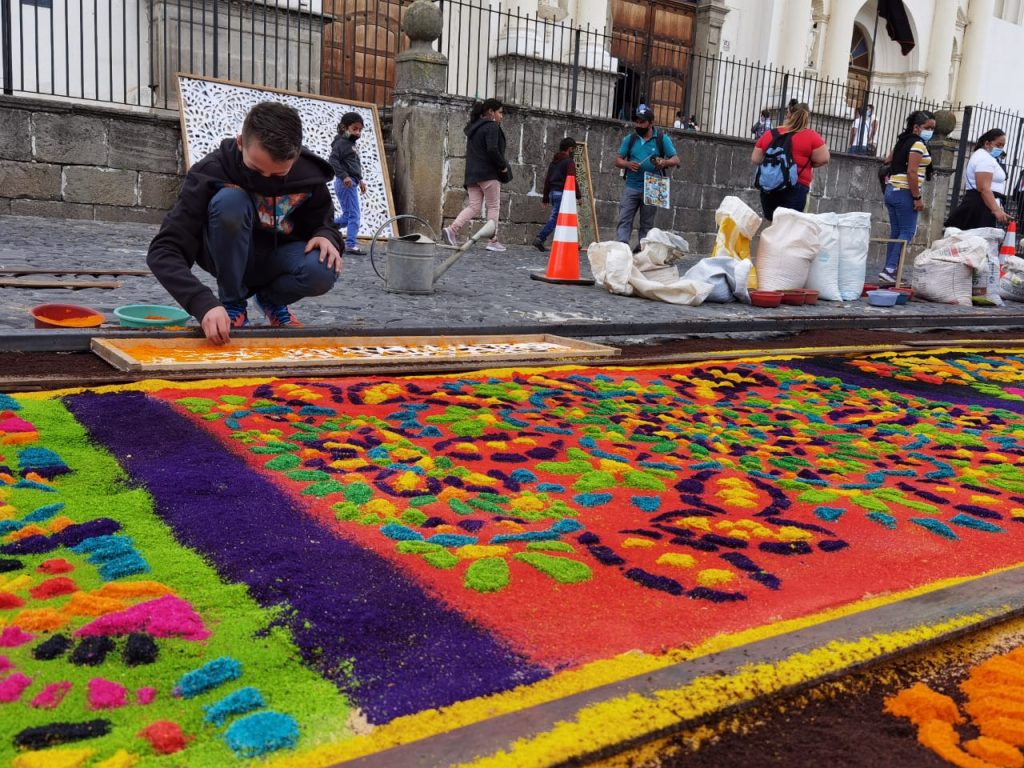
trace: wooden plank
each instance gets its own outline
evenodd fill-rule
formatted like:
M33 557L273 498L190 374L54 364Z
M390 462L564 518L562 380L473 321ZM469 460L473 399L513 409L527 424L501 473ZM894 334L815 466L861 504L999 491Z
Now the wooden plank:
M94 276L103 275L128 276L153 276L150 270L120 269L116 268L106 269L101 268L91 269L55 269L20 267L13 268L0 268L0 274L17 276L26 275L90 275Z
M118 281L84 280L45 280L14 278L0 278L0 287L19 288L65 288L74 289L91 288L114 289L122 287L122 282Z
M578 142L574 154L574 160L577 169L576 176L576 184L580 194L580 198L578 206L578 226L579 246L581 250L585 250L591 243L600 241L600 233L595 204L590 163L587 144L583 142Z
M230 371L287 367L293 370L314 368L392 366L398 364L414 366L435 365L439 362L457 360L475 363L482 367L507 361L544 362L596 358L603 359L617 356L620 351L613 347L547 334L489 336L307 337L234 338L229 345L218 347L199 337L167 338L91 339L91 350L121 371ZM473 348L494 346L493 351Z
M930 340L914 340L902 342L912 347L984 347L993 349L997 349L1001 347L1013 347L1024 345L1024 339L1006 340L997 340L999 341L976 339L970 339L966 340L950 340L944 341Z

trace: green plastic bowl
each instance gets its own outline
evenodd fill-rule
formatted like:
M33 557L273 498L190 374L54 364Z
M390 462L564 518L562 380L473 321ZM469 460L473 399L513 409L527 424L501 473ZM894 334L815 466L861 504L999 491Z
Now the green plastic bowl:
M153 328L177 326L185 325L190 315L180 308L171 306L142 304L143 305L128 305L116 308L113 314L120 320L120 326L138 328Z

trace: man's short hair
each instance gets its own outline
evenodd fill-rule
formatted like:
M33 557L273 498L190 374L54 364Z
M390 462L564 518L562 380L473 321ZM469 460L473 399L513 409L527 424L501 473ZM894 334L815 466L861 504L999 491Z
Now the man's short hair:
M243 123L241 136L243 146L255 139L275 161L282 162L297 158L302 148L302 123L298 112L293 108L282 103L269 101L257 104L247 114Z
M634 114L634 120L640 121L653 122L655 117L653 111L646 107L639 107Z

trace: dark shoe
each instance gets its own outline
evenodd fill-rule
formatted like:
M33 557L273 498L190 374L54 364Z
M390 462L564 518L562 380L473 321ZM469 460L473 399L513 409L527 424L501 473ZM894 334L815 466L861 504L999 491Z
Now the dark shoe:
M881 282L888 283L896 283L896 274L894 270L888 269L884 269L879 273L878 278Z
M247 315L247 302L242 302L238 303L225 303L224 307L229 317L231 328L242 328L248 326L249 323Z
M350 246L345 248L345 253L355 255L365 255L365 251L364 251L357 246Z
M291 312L287 305L278 305L269 303L257 295L256 299L259 306L272 327L302 327L302 325Z
M533 243L532 243L535 248L542 252L546 252L546 247L544 241L538 237L534 239Z

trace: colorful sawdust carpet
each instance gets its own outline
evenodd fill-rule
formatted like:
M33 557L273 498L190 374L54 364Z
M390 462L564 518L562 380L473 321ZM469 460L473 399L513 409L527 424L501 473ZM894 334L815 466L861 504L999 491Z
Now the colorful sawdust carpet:
M654 369L553 369L400 379L244 380L0 397L0 750L20 766L122 765L180 751L190 765L223 765L260 756L308 766L356 756L677 661L725 633L773 632L772 626L886 594L977 575L1024 561L1024 357L951 350L913 355L745 360ZM506 756L512 766L554 757L546 754ZM626 722L606 731L611 741L631 735Z

